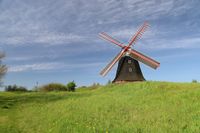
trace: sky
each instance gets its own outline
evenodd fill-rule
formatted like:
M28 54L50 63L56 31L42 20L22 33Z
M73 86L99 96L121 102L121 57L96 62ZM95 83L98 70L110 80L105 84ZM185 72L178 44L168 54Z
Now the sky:
M145 21L149 21L150 27L144 34L141 39L134 44L133 48L154 59L161 63L160 67L156 70L152 69L144 64L140 63L144 77L148 80L159 81L182 82L190 82L194 79L200 81L200 25L200 12L199 8L200 4L200 0L106 0L16 0L0 0L0 51L6 52L6 57L2 62L8 66L8 71L4 79L4 85L11 85L15 84L27 87L31 89L37 84L42 85L52 82L56 82L65 84L70 81L75 81L78 86L89 85L96 83L106 84L108 80L113 80L115 76L117 65L110 71L106 77L99 76L99 73L112 59L120 51L119 47L99 38L98 33L105 32L113 37L126 44L135 33L140 25Z

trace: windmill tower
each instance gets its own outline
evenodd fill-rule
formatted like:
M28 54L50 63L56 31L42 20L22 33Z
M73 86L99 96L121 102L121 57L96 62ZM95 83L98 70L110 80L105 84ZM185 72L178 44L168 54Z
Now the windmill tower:
M115 39L103 32L98 35L105 40L106 40L117 45L122 48L122 49L118 55L114 57L114 59L99 73L103 76L104 76L111 70L114 65L118 62L118 66L115 78L113 81L114 82L127 82L142 81L146 80L144 78L138 61L139 61L154 69L155 69L160 66L160 63L156 61L133 49L131 49L131 46L136 43L136 41L140 39L142 35L146 30L149 26L147 22L144 22L144 23L138 30L134 36L132 37L127 45L125 45L121 43Z

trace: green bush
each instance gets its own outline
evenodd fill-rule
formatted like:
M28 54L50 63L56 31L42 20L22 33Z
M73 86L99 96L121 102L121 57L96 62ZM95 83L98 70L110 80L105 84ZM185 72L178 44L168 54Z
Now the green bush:
M74 81L70 82L67 84L67 87L68 91L75 91L75 89L76 85Z
M22 86L13 85L9 85L5 87L5 91L9 91L12 92L16 91L20 92L24 92L28 91L27 88L26 88Z
M198 81L194 79L193 78L192 83L197 83Z
M58 83L51 83L44 85L38 88L39 91L67 91L67 87L65 85Z

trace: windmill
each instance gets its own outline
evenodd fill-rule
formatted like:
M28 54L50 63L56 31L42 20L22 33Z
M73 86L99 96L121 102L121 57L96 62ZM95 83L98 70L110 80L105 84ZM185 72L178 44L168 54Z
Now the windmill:
M127 45L125 45L117 40L113 38L107 34L103 32L98 35L103 39L108 41L122 48L121 50L114 58L100 73L100 75L105 76L112 68L115 64L119 61L117 70L115 78L113 81L114 82L127 82L138 81L142 81L146 80L144 78L138 62L139 61L152 68L155 69L160 66L160 63L141 53L133 49L131 49L131 46L136 43L136 41L140 39L143 33L146 31L149 26L150 25L146 22L144 22L144 23L138 30L134 36L132 37Z

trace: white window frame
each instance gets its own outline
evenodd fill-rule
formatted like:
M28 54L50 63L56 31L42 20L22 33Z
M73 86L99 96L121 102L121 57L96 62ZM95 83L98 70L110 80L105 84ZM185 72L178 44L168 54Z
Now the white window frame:
M130 67L128 68L129 72L133 72L133 69Z

